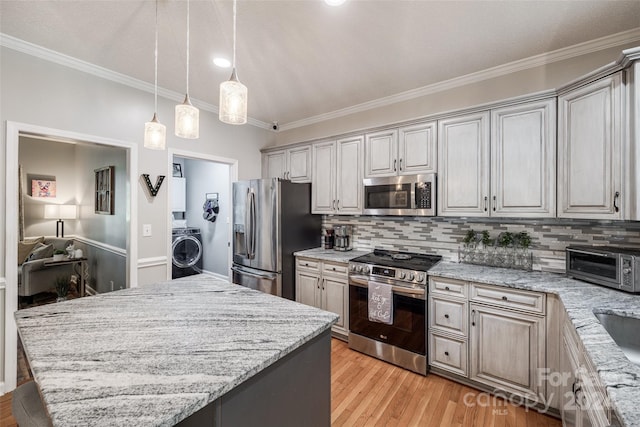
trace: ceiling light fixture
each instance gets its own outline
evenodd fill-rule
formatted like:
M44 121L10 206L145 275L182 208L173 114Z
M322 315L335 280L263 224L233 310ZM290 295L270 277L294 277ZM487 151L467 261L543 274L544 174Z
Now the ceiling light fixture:
M332 6L339 6L343 4L347 0L324 0L327 5Z
M145 123L144 138L144 147L149 149L164 150L166 145L166 127L157 121L157 87L158 55L158 1L156 0L155 19L155 64L154 87L154 114L151 121Z
M175 106L175 134L179 137L189 139L195 139L199 138L199 110L191 104L189 97L189 84L190 34L190 2L187 0L187 53L186 82L186 95L183 103Z
M237 0L233 0L233 67L231 76L229 80L220 84L220 94L219 117L220 121L229 124L245 124L247 121L247 97L248 93L247 88L238 80L236 72L236 16Z

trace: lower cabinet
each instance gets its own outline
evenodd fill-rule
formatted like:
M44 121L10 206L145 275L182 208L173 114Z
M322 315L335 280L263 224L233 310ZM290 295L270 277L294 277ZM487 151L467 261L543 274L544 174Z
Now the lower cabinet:
M462 377L476 385L496 393L504 393L520 396L534 403L544 402L545 386L539 380L539 376L545 366L545 350L545 294L432 276L430 277L428 306L429 318L429 366L441 374L451 374L455 377Z
M340 317L332 329L334 336L346 340L348 336L348 287L347 264L324 261L320 261L298 257L296 263L296 301L338 314Z

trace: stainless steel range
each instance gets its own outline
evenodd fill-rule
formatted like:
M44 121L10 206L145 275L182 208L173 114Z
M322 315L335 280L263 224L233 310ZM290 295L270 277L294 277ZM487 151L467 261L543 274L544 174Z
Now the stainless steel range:
M349 347L356 350L421 374L426 376L427 362L426 333L427 329L426 304L428 270L441 260L440 256L380 250L354 259L349 264L349 320L350 326ZM376 320L370 320L369 305L369 288L380 283L390 286L392 297L392 323L387 324Z

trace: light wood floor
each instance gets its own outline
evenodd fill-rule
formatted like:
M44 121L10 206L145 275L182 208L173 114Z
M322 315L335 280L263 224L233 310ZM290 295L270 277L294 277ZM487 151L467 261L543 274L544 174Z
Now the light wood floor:
M561 427L561 422L554 418L495 399L487 399L487 394L432 374L425 377L348 349L347 343L332 339L332 366L331 379L332 397L331 426L398 426L435 427L466 426L489 427ZM11 393L0 397L0 427L17 427L11 414Z

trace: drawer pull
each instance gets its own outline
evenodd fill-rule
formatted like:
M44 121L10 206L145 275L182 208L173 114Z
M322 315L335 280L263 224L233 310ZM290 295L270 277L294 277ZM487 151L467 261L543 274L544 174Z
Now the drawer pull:
M450 291L450 289L447 285L445 288L446 291Z
M389 338L385 335L380 334L379 337L384 340L386 340Z
M475 326L475 310L473 310L471 311L472 319L472 326Z
M332 270L334 271L337 269L334 267L332 267Z
M445 356L449 356L449 352L447 351L445 351L444 354Z
M443 316L447 319L449 319L449 315L447 314L446 314Z
M507 296L502 296L502 300L507 301L508 300Z

